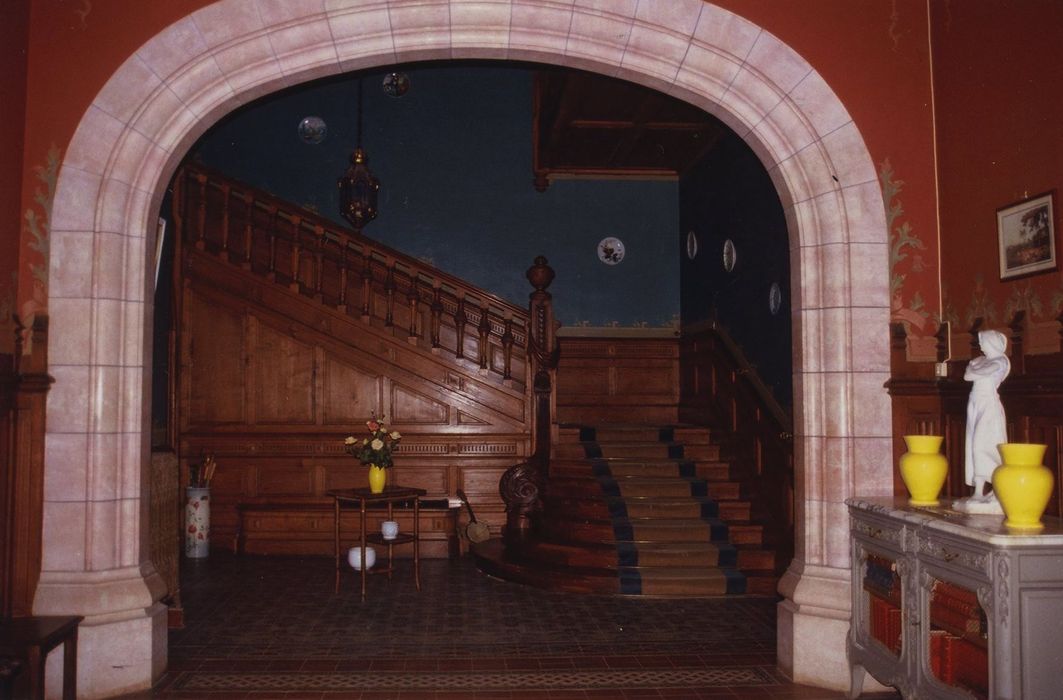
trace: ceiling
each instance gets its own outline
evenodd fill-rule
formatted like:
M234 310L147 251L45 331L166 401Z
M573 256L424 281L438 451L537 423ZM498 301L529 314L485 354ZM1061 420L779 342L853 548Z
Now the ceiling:
M534 168L536 188L544 191L552 179L586 177L591 178L676 179L711 150L727 128L720 121L694 106L635 84L594 74L563 69L536 72L533 111Z

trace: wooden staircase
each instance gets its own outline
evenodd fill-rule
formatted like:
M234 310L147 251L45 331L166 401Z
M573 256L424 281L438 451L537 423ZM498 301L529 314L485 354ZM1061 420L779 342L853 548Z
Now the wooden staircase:
M752 503L746 498L743 477L722 457L707 428L678 426L661 428L631 425L573 426L560 426L535 528L518 542L490 543L476 548L483 569L501 577L555 590L652 596L697 597L736 594L774 595L776 580L776 553L765 545L763 527L752 520Z

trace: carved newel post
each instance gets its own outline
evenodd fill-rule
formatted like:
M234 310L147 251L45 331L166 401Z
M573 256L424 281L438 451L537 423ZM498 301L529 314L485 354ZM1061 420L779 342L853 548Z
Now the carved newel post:
M507 519L505 539L519 539L529 530L531 514L540 508L540 496L547 474L554 410L554 381L559 354L551 295L547 290L556 275L544 256L538 256L525 275L535 290L530 294L529 325L527 333L527 352L532 391L533 450L531 459L508 469L500 481L500 493L506 504Z

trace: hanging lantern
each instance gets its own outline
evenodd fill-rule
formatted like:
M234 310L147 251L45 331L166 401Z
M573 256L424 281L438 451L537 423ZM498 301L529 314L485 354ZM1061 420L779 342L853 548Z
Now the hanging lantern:
M350 159L350 165L343 176L338 181L340 208L341 213L357 232L361 232L362 228L377 216L378 193L380 186L379 182L368 169L366 153L362 147L362 82L359 78L358 85L357 129L357 145Z
M338 182L341 213L358 233L365 225L377 217L378 194L380 186L379 182L368 169L366 153L361 147L357 147L350 158L351 164L344 175Z

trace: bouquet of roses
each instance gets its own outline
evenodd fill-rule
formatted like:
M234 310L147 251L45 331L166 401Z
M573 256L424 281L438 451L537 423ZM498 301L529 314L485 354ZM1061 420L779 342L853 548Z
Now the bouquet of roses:
M346 437L344 443L346 452L358 458L362 464L386 468L393 466L392 453L402 436L398 431L389 431L385 422L385 416L378 418L374 416L365 423L370 436L359 439L353 436Z

